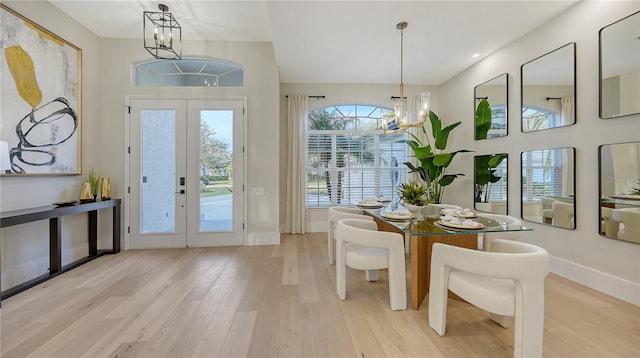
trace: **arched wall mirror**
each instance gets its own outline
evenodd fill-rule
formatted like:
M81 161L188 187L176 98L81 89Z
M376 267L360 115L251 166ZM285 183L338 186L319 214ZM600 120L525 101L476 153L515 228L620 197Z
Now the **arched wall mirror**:
M474 88L475 106L475 116L476 120L475 127L475 139L478 140L505 137L508 133L508 75L505 73L494 78L479 85ZM489 108L481 106L484 99ZM480 110L484 108L489 110L485 112Z
M599 150L599 156L600 234L605 237L640 243L640 142L600 145Z
M474 157L474 169L475 174L474 181L475 186L474 207L477 210L506 215L508 212L508 196L507 177L508 153L500 153L498 154L482 155Z
M575 189L575 148L563 148L535 150L522 152L521 156L522 184L522 192L521 215L524 220L569 229L575 229L576 225L574 187Z
M576 105L575 101L576 91L575 43L570 43L533 60L521 66L521 128L522 132L529 132L571 125L575 124L576 118Z
M631 15L601 29L599 33L600 59L600 118L606 119L640 113L640 56L640 11Z

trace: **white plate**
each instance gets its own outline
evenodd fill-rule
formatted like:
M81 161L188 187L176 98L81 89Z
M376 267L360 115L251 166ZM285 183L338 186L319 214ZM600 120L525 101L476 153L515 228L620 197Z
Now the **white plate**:
M384 205L378 202L360 202L356 205L363 207L370 208L379 208L384 206Z
M440 220L436 222L440 225L447 227L461 229L480 229L484 227L485 226L481 223L475 223L477 224L472 226L466 225L458 224L447 222Z
M381 216L383 216L385 218L393 220L409 220L415 218L415 215L411 214L407 215L401 215L389 213L382 213Z

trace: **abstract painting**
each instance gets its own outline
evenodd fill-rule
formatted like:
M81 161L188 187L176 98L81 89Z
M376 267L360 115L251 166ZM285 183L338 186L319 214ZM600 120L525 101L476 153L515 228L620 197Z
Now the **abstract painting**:
M9 142L11 169L6 175L81 175L81 49L43 28L4 5L0 4L0 86L1 91L0 112L0 140Z

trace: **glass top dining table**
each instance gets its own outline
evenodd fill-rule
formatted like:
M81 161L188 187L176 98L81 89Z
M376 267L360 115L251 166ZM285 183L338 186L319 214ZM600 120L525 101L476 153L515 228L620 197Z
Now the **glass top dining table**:
M409 244L410 266L410 305L412 309L418 310L428 291L430 279L431 248L434 243L443 243L470 249L478 250L478 235L488 232L495 233L517 231L532 231L532 228L494 220L472 212L458 213L467 216L474 216L467 218L473 221L472 227L464 227L460 224L455 227L447 227L442 220L442 208L434 205L426 205L415 218L403 220L396 219L392 213L397 212L397 206L389 204L380 208L361 207L367 215L372 216L378 225L379 230L396 232L405 235L405 243Z
M466 212L469 219L478 224L471 227L466 227L461 225L448 227L446 223L441 221L442 217L442 208L434 205L427 205L421 210L420 214L417 218L403 219L389 218L394 210L390 205L379 208L370 208L362 207L369 215L394 227L401 231L405 234L413 236L446 235L474 234L488 232L530 231L532 228L524 226L512 224L483 217L482 213Z

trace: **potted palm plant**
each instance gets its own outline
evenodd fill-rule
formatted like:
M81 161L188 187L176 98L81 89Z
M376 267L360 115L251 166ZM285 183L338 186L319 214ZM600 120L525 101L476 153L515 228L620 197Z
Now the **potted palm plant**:
M487 99L482 99L478 104L475 115L475 139L478 140L483 139L487 139L488 135L488 131L490 130L492 123L492 117L490 105Z
M459 150L452 152L445 152L449 136L452 130L459 126L461 122L457 122L443 128L441 119L433 111L429 111L428 115L431 126L431 135L433 140L432 144L424 124L420 127L427 141L426 145L416 136L411 133L408 134L414 139L402 140L398 142L406 143L413 151L415 157L419 163L418 165L408 162L403 163L410 169L409 173L417 173L424 182L426 190L426 202L431 203L441 203L445 187L449 185L459 176L465 176L461 173L451 174L447 174L446 170L458 153L471 152L468 150Z
M475 202L487 202L490 189L490 184L498 182L502 177L496 174L496 169L507 157L507 153L500 153L502 154L484 155L475 157Z

